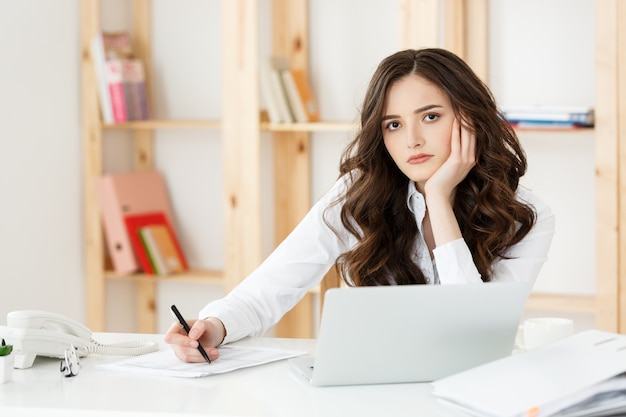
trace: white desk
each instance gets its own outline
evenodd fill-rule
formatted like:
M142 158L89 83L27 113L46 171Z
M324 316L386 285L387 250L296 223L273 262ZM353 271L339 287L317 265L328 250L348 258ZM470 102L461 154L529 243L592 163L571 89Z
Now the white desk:
M223 416L314 416L318 417L331 416L409 416L448 417L461 415L441 405L430 395L431 389L428 384L404 384L334 387L313 387L294 372L286 360L225 374L193 379L142 376L95 369L95 364L121 359L114 356L92 355L81 359L81 370L77 377L66 378L59 373L59 359L38 357L32 368L23 370L14 369L13 381L0 385L0 416L22 417L61 416L98 417L102 416L163 417L186 415ZM302 350L314 353L316 341L305 339L283 339L259 338L245 340L238 343ZM94 339L102 343L108 343L138 339L157 340L164 350L170 348L162 342L163 335L94 333Z

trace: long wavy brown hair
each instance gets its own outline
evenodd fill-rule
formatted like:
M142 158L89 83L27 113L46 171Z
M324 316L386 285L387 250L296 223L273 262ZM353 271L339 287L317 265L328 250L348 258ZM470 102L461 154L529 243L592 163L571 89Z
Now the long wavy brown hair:
M383 60L375 71L365 95L361 110L361 128L342 155L339 175L350 175L351 183L346 192L336 203L341 205L341 220L345 228L357 238L358 243L349 251L342 254L337 260L337 268L343 280L349 285L360 286L427 283L424 274L412 259L419 231L414 216L407 206L407 194L409 179L400 170L385 148L381 125L387 92L394 82L410 74L418 75L441 89L449 98L456 115L473 130L476 137L476 164L465 178L456 188L453 208L464 238L483 281L491 281L493 261L504 256L507 249L519 242L534 225L537 218L533 208L515 199L518 185L527 168L526 156L513 129L501 115L491 92L464 61L449 51L437 48L406 50L395 53Z

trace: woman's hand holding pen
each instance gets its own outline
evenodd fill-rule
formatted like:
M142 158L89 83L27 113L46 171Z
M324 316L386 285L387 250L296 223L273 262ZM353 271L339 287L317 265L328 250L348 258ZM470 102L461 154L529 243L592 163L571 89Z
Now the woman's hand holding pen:
M205 349L211 361L216 360L219 356L219 352L216 347L224 340L225 333L225 329L221 321L216 318L212 317L204 320L186 320L190 327L190 331L188 335L178 322L173 323L167 332L164 339L166 343L170 344L174 352L178 358L186 362L206 362L197 347L200 343Z

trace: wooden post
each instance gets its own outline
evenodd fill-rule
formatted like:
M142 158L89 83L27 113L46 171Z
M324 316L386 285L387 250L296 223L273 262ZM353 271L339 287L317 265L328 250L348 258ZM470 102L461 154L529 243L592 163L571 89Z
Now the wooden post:
M287 236L306 214L311 206L310 140L308 132L273 132L274 171L274 203L275 241L277 246ZM308 0L272 0L272 25L275 29L272 35L272 53L278 56L283 56L288 59L291 67L308 71ZM297 337L308 338L313 337L313 295L307 294L304 299L281 320L275 328L274 333L276 337ZM269 57L260 57L261 60Z
M255 268L262 261L261 234L260 133L258 67L258 0L223 0L221 4L222 12L222 38L229 41L222 49L222 75L224 88L222 102L222 138L225 173L225 249L225 290L229 291Z
M466 58L466 32L466 0L445 0L444 11L444 47L455 54L464 59Z
M399 0L399 49L431 47L435 47L439 46L439 0Z
M596 327L608 331L617 331L619 327L618 316L619 312L618 308L620 261L620 248L621 240L619 212L619 166L620 148L618 132L618 102L617 98L618 84L617 0L598 0L596 4L596 105L595 113L596 173L596 272L597 279L596 298Z
M619 269L618 294L619 298L617 323L619 333L626 333L626 212L626 146L621 146L626 140L626 4L623 0L617 2L616 18L617 36L616 44L617 60L617 103L618 107L617 116L617 133L618 131L617 143L619 147L619 186L618 190L620 211L619 216Z
M133 47L135 55L143 62L146 70L146 88L149 93L150 87L148 70L151 66L152 54L151 41L151 0L134 0L133 7ZM155 333L157 329L156 298L157 286L157 280L140 280L137 284L137 301L138 333ZM153 137L154 133L152 129L134 130L134 166L137 171L154 169L154 156Z
M468 3L465 9L465 47L464 58L468 64L483 81L487 84L489 73L488 69L489 55L489 23L488 0L464 0Z
M90 41L99 33L100 21L100 6L98 0L85 0L80 2L81 8L81 42L82 101L81 106L83 149L83 189L85 252L85 284L86 324L94 331L106 331L105 308L105 297L106 291L103 273L104 269L104 245L95 185L102 172L102 135L99 105L97 94L97 83L90 51Z

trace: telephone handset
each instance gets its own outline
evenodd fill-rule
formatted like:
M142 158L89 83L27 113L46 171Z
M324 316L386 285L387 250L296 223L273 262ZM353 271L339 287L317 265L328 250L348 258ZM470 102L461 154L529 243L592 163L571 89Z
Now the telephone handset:
M8 344L12 344L15 355L15 368L27 368L31 367L36 356L63 358L66 349L73 345L76 349L79 356L83 357L93 353L113 355L137 355L157 351L159 346L154 342L134 341L106 345L96 342L92 337L92 332L85 326L63 315L39 310L21 310L8 313L6 326L0 328L0 336L5 339Z

